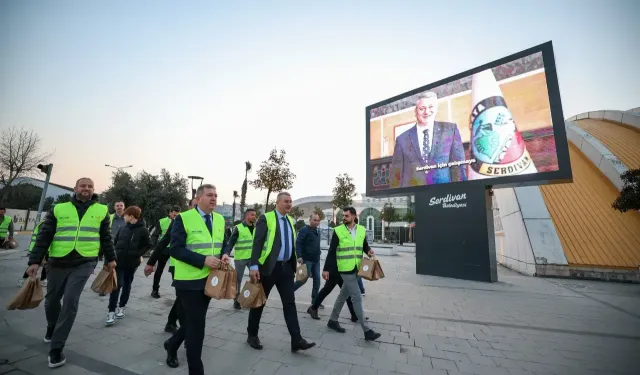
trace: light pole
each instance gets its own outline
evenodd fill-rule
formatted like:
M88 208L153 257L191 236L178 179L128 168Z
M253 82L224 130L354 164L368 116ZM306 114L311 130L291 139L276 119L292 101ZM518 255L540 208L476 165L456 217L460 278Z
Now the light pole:
M36 218L35 225L37 226L40 221L41 216L43 209L44 202L46 198L46 195L51 175L53 164L44 165L40 164L36 166L41 172L46 174L46 176L41 197L38 208L38 212ZM25 228L26 230L26 225Z
M194 180L200 180L200 184L201 186L204 178L199 176L189 176L187 177L191 179L191 185L192 195L191 199L193 200L194 199L196 194L196 190L194 188Z

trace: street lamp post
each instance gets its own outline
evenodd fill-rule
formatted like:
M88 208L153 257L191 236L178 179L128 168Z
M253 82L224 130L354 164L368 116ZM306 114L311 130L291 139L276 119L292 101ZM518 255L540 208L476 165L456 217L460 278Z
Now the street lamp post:
M204 178L199 176L189 176L187 177L191 179L191 185L192 195L191 199L194 199L196 194L196 190L194 188L194 180L200 180L200 184L201 186Z
M130 165L122 167L113 166L108 164L105 164L105 167L109 167L115 169L119 171L121 171L125 169L133 167L133 165Z

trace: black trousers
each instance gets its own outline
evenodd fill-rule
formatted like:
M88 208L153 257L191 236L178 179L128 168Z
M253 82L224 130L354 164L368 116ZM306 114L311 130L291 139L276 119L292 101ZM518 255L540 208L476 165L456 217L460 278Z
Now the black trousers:
M325 283L323 287L318 294L311 307L313 309L317 310L322 303L325 298L329 295L336 286L342 287L343 281L339 275L335 276L331 275ZM352 318L357 317L352 302L351 297L349 297L346 302Z
M170 257L166 256L162 255L162 256L158 257L156 270L155 270L154 274L153 283L153 287L152 287L154 291L158 291L159 289L160 281L166 265Z
M201 359L203 342L205 335L205 324L207 311L211 298L205 295L203 290L186 290L178 289L176 290L184 315L183 323L175 334L168 340L169 350L176 353L183 341L186 341L186 353L188 365L188 375L204 375L204 367Z
M294 276L295 274L294 267L290 262L277 262L270 276L260 274L260 280L263 286L266 296L268 297L273 287L276 287L281 299L283 308L284 318L291 337L292 343L301 340L301 336L295 301L294 286ZM247 330L250 337L258 336L260 322L264 306L257 308L252 308L249 313L248 326Z
M169 314L167 324L176 325L178 321L182 327L184 324L184 315L182 311L180 300L178 293L176 293L176 298L173 304ZM169 270L172 276L172 280L174 277L174 268L170 267Z

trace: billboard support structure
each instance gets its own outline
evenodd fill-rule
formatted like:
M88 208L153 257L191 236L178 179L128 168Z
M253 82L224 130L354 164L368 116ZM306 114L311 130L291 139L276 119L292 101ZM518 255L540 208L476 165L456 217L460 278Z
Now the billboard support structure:
M493 191L491 186L483 186L460 184L450 184L445 186L433 186L415 194L415 223L417 230L414 231L416 247L416 270L417 274L447 277L486 282L498 282L492 200Z

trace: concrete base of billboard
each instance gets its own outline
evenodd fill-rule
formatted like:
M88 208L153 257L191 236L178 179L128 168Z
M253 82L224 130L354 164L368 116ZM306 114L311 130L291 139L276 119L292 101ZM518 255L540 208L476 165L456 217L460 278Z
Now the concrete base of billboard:
M395 246L391 245L384 245L370 244L371 249L378 255L391 256L393 256L398 255L398 251L396 250Z
M495 239L491 193L483 187L471 186L464 184L448 184L444 186L433 186L415 195L416 204L415 215L416 229L416 272L420 274L478 281L497 282L497 269Z
M415 243L406 243L402 245L398 245L394 246L394 250L397 252L404 253L415 253L416 251L416 247Z

